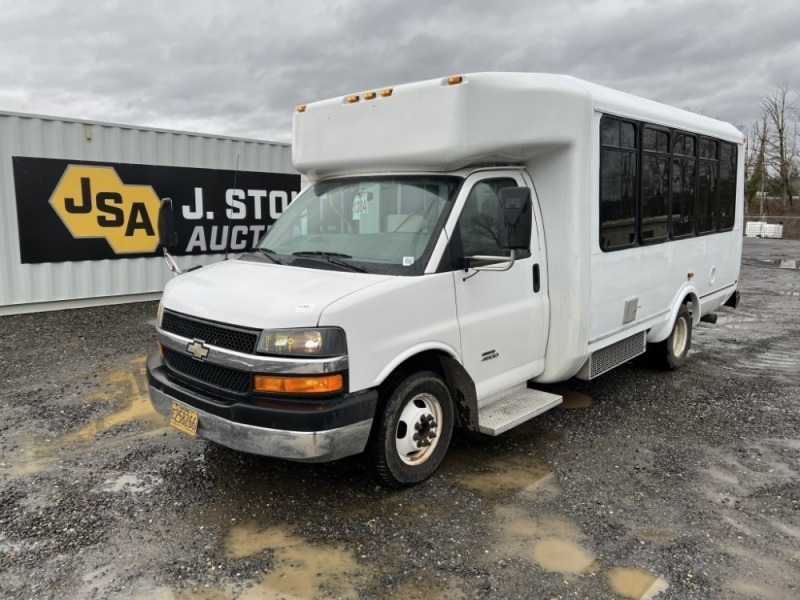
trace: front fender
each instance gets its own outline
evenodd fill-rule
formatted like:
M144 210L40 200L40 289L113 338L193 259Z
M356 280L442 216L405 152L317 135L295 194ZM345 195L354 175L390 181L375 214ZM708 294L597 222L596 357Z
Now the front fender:
M397 355L381 369L373 383L372 387L376 387L383 383L401 364L412 358L425 352L433 351L443 353L449 356L458 363L463 365L461 358L455 348L447 344L439 342L433 342L431 343L421 343L406 349Z

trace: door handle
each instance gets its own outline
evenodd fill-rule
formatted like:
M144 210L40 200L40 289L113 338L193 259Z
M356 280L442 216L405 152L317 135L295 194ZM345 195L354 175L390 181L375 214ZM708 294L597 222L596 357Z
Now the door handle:
M538 293L540 290L540 268L538 263L533 265L533 289L534 293Z

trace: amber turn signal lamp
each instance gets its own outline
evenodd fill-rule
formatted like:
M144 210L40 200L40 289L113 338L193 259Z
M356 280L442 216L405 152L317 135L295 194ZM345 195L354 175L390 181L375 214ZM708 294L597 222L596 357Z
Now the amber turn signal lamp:
M342 390L344 386L343 376L339 374L331 375L290 377L259 375L254 376L254 389L258 392L292 394L305 394L330 393Z
M160 355L163 360L164 357L164 352L162 344L159 342L157 342L157 348Z

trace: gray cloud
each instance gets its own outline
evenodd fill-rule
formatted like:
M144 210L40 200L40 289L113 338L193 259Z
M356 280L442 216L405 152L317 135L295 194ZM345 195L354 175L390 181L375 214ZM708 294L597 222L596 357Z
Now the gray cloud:
M534 1L480 0L427 2L374 0L273 2L197 0L192 2L85 0L78 2L0 0L0 109L288 141L294 105L408 81L476 71L540 71L565 73L744 125L757 119L759 99L781 82L800 90L800 9L795 0L754 2L743 0L605 0Z

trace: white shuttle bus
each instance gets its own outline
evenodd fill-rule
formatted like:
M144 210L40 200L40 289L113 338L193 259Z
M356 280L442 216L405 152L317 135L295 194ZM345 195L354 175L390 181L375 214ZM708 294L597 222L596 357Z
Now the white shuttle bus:
M665 368L678 368L686 358L693 326L725 304L735 307L742 246L743 135L732 125L566 76L543 74L481 73L380 88L298 107L293 120L293 162L311 182L254 248L236 258L177 276L166 287L157 317L158 351L147 362L152 405L178 428L236 450L297 461L328 461L365 451L385 485L400 487L421 482L442 462L455 426L495 436L559 404L562 397L537 389L537 384L595 377L646 352ZM176 244L170 203L165 200L160 221L163 245L167 250Z

